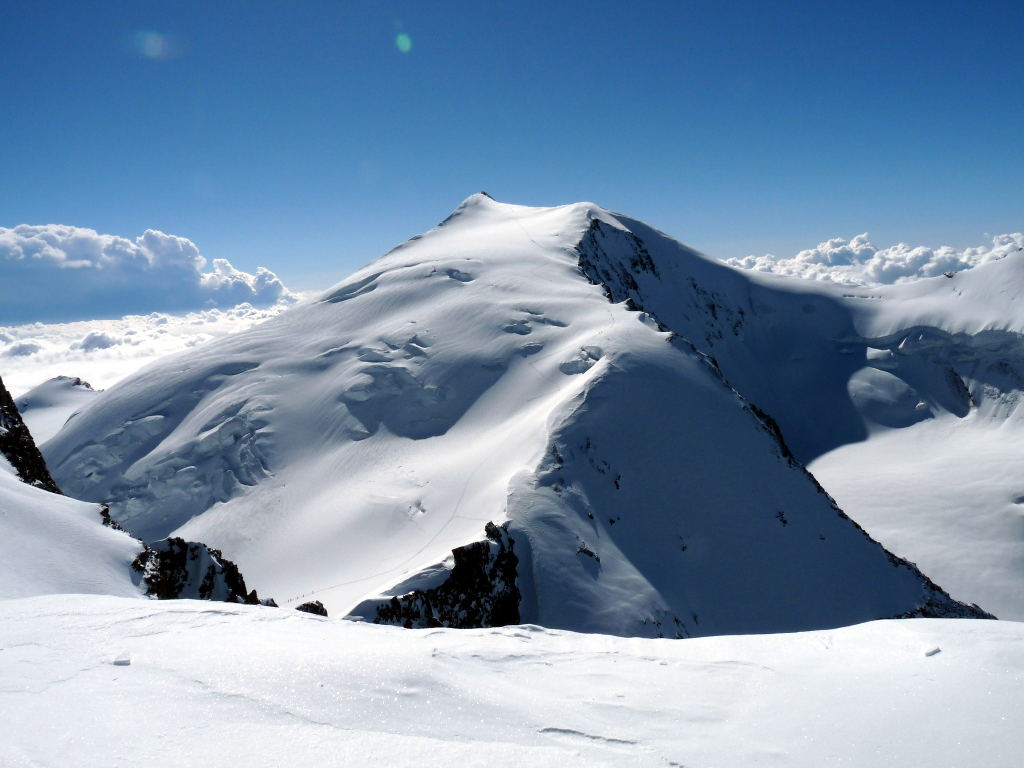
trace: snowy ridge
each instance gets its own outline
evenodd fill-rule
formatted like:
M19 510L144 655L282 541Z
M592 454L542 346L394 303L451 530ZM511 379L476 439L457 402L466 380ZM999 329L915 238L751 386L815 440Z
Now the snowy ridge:
M130 566L142 545L124 533L102 525L99 505L77 501L26 484L0 467L0 600L55 593L99 594L141 597L141 589L134 583Z
M42 383L16 399L16 405L36 444L40 446L58 432L71 416L87 404L97 393L89 384L76 377L57 376Z
M295 604L315 596L337 614L369 597L392 595L389 584L442 584L452 550L482 539L486 522L505 523L519 561L520 619L551 626L627 635L690 636L730 632L808 629L897 615L985 615L951 600L915 569L892 557L837 511L831 500L787 453L777 436L691 344L664 330L666 318L641 312L620 293L666 277L658 252L684 253L672 266L704 307L687 319L703 324L704 334L683 333L699 346L725 333L718 325L730 299L707 300L723 290L708 276L724 275L738 293L749 285L738 272L711 262L642 225L586 203L554 208L512 207L475 194L437 228L404 244L327 292L320 301L293 309L257 328L158 363L103 393L46 446L58 476L77 497L110 500L113 516L147 539L173 535L207 542L229 554L260 587ZM584 255L606 267L612 278L588 282Z
M1024 487L1016 478L1024 453L1024 423L1019 411L1024 381L1024 254L1014 253L962 273L893 286L853 288L734 270L706 257L639 222L615 214L616 225L597 221L581 245L581 263L590 280L605 286L610 297L643 309L664 326L694 341L702 351L712 356L731 385L777 420L789 446L858 522L896 554L912 559L956 597L977 602L1004 618L1024 618L1024 538L1018 525Z

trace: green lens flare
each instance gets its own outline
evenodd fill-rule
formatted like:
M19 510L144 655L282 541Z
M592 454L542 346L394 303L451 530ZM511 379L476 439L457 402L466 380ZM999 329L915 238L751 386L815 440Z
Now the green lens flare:
M403 53L408 53L412 47L412 41L408 34L401 33L396 36L395 43L399 51Z

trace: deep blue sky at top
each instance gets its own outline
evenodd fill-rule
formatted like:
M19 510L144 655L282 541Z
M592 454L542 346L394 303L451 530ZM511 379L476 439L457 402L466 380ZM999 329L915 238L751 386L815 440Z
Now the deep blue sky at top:
M265 264L297 288L324 287L396 243L435 224L466 196L481 189L506 202L546 205L587 199L640 218L716 256L793 252L831 236L870 231L878 244L979 245L985 232L1019 231L1024 224L1024 2L1004 2L655 2L276 0L7 2L0 9L0 76L6 109L0 128L0 225L66 223L132 237L151 227L192 238L208 258L225 257L244 270ZM399 34L408 35L412 50L399 51Z

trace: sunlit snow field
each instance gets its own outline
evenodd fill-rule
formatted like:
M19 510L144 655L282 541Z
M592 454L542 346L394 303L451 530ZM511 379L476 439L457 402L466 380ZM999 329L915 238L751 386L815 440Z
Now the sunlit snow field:
M963 768L1017 765L1024 746L1024 730L1018 724L1024 674L1024 625L1008 622L953 620L880 621L836 630L776 635L718 637L680 641L617 638L517 626L486 630L402 630L274 609L188 601L154 602L109 597L65 595L0 602L0 765L9 766L351 765L444 766L776 766L819 768L823 766Z

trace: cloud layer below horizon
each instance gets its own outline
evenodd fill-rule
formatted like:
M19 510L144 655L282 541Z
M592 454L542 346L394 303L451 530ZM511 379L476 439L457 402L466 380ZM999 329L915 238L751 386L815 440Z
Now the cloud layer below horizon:
M57 322L155 312L178 312L233 307L243 303L262 308L295 299L273 272L260 267L254 275L236 269L225 259L213 259L211 267L191 240L150 229L134 240L103 234L87 228L53 224L40 226L22 225L11 228L0 227L0 323Z
M284 311L288 305L280 303L261 309L244 303L229 309L212 309L182 314L151 313L146 315L129 315L120 318L44 324L40 323L0 326L0 376L9 390L17 396L48 379L60 375L80 377L99 389L108 387L147 364L166 355L198 346L219 337L247 329Z
M780 258L771 254L725 259L726 263L736 267L794 277L853 285L871 285L899 283L960 271L1003 258L1011 253L1024 250L1024 232L993 236L991 245L960 249L944 246L937 248L900 243L881 249L870 242L868 233L859 234L850 240L837 237L820 243L814 248L801 251L791 258Z

